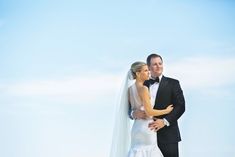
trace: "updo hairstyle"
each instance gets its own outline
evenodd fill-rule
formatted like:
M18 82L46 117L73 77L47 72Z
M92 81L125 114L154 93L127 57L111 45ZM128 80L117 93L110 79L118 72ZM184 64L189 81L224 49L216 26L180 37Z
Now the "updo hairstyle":
M130 69L133 79L136 79L136 72L140 72L143 66L148 65L144 62L139 61L135 62L131 65L131 69Z

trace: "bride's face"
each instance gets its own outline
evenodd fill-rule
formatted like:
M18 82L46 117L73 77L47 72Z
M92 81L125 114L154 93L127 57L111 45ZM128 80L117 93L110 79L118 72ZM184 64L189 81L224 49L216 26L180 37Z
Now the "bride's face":
M141 70L140 73L140 79L144 81L149 79L149 75L150 73L147 65L144 65Z

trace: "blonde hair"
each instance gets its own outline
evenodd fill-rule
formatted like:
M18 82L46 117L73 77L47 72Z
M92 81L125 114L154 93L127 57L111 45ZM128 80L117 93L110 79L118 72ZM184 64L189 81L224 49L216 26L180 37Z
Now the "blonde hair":
M140 72L142 68L142 67L148 65L146 63L141 61L136 61L138 62L134 62L131 66L131 70L130 68L131 72L131 73L133 77L133 79L136 79L136 72Z

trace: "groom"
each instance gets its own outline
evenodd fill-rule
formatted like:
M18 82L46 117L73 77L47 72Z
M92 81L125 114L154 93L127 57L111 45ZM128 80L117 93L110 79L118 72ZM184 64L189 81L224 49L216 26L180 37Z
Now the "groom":
M157 54L150 54L147 58L147 64L149 68L151 75L150 79L144 83L149 89L152 100L155 100L154 109L165 109L168 105L173 104L174 108L172 112L166 115L162 116L154 117L155 121L149 124L150 129L155 129L157 132L158 146L163 154L164 157L179 157L178 141L181 141L180 133L177 120L181 117L185 110L185 102L182 90L180 86L179 81L171 78L166 77L162 75L163 69L163 61L161 56ZM146 114L142 111L131 111L131 117L138 119L146 119Z

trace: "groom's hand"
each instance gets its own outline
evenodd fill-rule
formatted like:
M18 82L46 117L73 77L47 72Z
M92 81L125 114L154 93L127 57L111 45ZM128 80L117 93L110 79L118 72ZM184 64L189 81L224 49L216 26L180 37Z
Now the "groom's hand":
M156 120L150 123L149 122L149 126L150 130L154 130L157 131L164 127L165 125L164 120L162 119L156 119Z
M136 119L146 119L148 117L145 112L145 111L140 110L136 110L134 111L133 112L133 118Z

